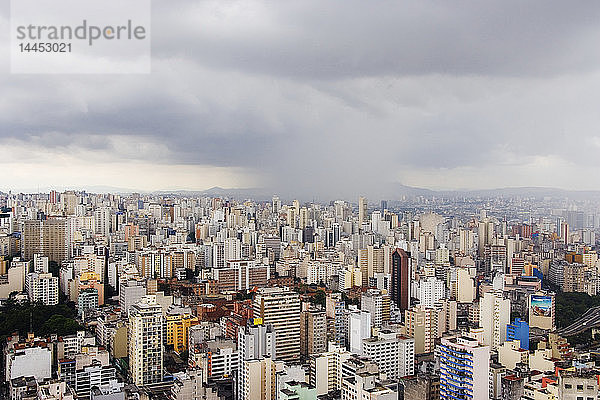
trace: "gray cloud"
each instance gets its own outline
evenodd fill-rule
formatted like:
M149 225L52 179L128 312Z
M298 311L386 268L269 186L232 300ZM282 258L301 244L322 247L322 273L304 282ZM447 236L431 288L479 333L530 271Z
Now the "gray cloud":
M53 149L71 154L79 149L102 153L106 162L134 160L164 164L218 166L252 171L274 190L300 195L347 196L375 190L394 179L430 186L459 187L470 183L456 177L459 170L474 169L471 186L509 186L514 169L532 170L530 182L520 176L519 184L563 186L598 185L593 179L546 181L544 171L562 167L538 163L541 158L573 164L573 171L599 167L596 155L600 144L598 105L600 80L598 51L600 4L586 1L575 6L560 2L423 2L301 1L280 2L176 1L154 2L152 34L153 72L149 75L9 75L7 60L0 60L0 142ZM6 31L0 35L6 47Z

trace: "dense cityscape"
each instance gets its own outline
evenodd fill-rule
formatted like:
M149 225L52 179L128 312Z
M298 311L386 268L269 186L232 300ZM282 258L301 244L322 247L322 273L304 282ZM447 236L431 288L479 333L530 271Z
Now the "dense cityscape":
M5 0L0 7L0 91L0 391L0 400L600 400L600 173L600 50L600 1L508 0L499 1L229 0Z
M600 203L592 199L555 196L401 196L394 200L376 200L365 197L321 203L274 197L257 201L226 194L162 193L93 194L81 190L43 193L0 193L0 332L3 343L4 397L11 400L58 399L128 400L133 399L289 400L504 399L597 399L600 370L600 278L596 234L600 228Z

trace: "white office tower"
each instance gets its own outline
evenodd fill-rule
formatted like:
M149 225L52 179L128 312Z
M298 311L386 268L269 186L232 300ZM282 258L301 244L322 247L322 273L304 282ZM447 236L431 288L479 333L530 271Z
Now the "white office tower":
M484 255L485 246L491 244L494 236L494 222L485 216L478 224L478 253L480 257Z
M363 340L369 338L371 335L371 315L368 311L354 310L349 313L348 327L349 326L348 332L349 336L350 351L353 353L363 355Z
M369 312L371 314L371 318L372 326L376 328L381 327L383 319L384 296L380 290L370 289L361 295L361 310Z
M275 361L270 358L264 358L259 360L248 360L243 362L239 374L244 376L242 384L238 389L237 399L242 400L277 400L276 391L277 386L276 381L276 366Z
M253 314L254 318L262 318L263 324L272 326L276 336L276 355L278 360L294 362L300 360L300 301L298 293L290 290L288 286L280 288L262 288L256 294L253 301Z
M49 273L45 273L39 274L34 272L28 274L26 284L29 300L33 303L40 302L46 305L54 305L58 304L59 296L59 287L58 277L54 277Z
M446 297L446 291L444 282L434 277L428 277L428 278L420 280L414 283L416 287L414 295L418 299L421 306L429 307L433 307L437 301Z
M163 316L161 307L156 301L156 295L146 295L137 303L132 306L129 313L128 339L129 372L133 383L139 386L142 386L153 383L161 382L163 378Z
M276 338L272 326L258 325L248 326L238 330L238 351L239 361L257 359L268 357L274 359L276 358Z
M414 338L409 338L388 330L380 331L377 337L368 338L363 340L363 351L364 355L372 359L378 366L381 373L385 373L388 380L395 380L402 377L414 375L415 343Z
M41 255L39 254L34 254L33 263L33 272L34 272L38 274L45 274L49 272L49 258Z
M275 400L276 386L275 372L276 342L276 336L271 326L256 325L254 326L246 326L238 332L238 355L239 363L236 388L237 395L236 398L242 400Z
M278 214L280 212L281 208L281 201L279 197L277 196L273 196L272 201L272 211L274 214Z
M111 224L110 208L103 207L95 210L94 213L95 233L103 236L108 237L110 232L110 222Z
M342 377L342 365L353 355L344 348L330 343L327 352L319 354L310 355L309 378L309 383L316 388L318 396L323 395L333 391L340 390Z
M364 197L359 197L358 208L358 223L359 229L362 229L363 223L367 222L368 220L367 207L368 209L367 199Z
M242 245L239 239L238 240L236 237L226 238L224 244L224 262L235 260L242 260Z
M436 354L440 367L440 400L473 399L489 399L489 369L490 351L488 346L480 345L476 339L464 336L441 339L441 343L436 349Z
M484 335L484 345L490 346L491 350L497 350L500 345L506 340L506 328L510 321L510 299L503 299L503 292L486 292L480 302L480 325L483 329Z
M119 305L121 309L122 314L126 316L128 315L132 306L145 296L147 292L146 285L144 281L136 280L123 280L120 282L119 293Z

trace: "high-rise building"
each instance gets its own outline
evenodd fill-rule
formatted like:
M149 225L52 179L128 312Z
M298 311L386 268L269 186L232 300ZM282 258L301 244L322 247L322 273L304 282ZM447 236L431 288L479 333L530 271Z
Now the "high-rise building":
M368 203L366 198L364 197L359 197L358 208L358 222L359 230L361 230L363 225L363 223L367 222L368 218Z
M347 329L347 321L345 304L341 293L331 293L327 295L326 302L326 312L328 320L328 331L330 340L338 346L345 347L346 343Z
M479 222L478 229L478 250L480 257L484 255L485 247L486 245L490 245L492 242L494 234L494 222L486 217Z
M522 349L529 350L529 326L527 322L519 318L515 318L514 322L507 325L507 331L506 340L509 341L518 340Z
M84 316L87 311L92 310L96 310L99 305L99 301L98 290L94 288L86 288L79 292L77 300L78 310L78 314L80 318Z
M27 275L26 285L29 298L32 303L40 302L46 305L54 305L58 304L59 296L58 281L59 277L54 277L51 273L40 274L33 272Z
M460 337L441 338L441 344L436 349L436 353L440 366L440 400L489 399L489 362L490 358L489 347L480 345L476 339L460 336Z
M414 339L399 335L391 331L384 330L379 332L377 337L368 338L363 340L363 353L377 364L381 372L386 374L387 379L394 380L406 376L414 375L414 362L415 356Z
M273 196L272 199L272 211L274 214L278 214L281 208L281 201L279 197L277 196Z
M266 326L259 323L261 321L257 319L251 319L248 325L239 329L237 338L239 361L266 358L276 359L276 335L271 325Z
M384 248L380 247L376 247L372 245L368 245L366 248L358 250L358 267L360 268L362 275L362 286L370 286L369 280L373 278L376 274L384 272Z
M391 266L392 270L392 291L391 296L392 300L402 312L410 307L410 292L411 270L411 265L410 254L403 250L398 248L391 254L392 260Z
M94 210L95 233L103 236L108 237L110 233L111 217L110 208L106 207L102 207Z
M419 304L428 307L433 307L437 301L446 297L445 285L443 281L438 279L434 277L428 277L428 278L419 280L416 284L416 290L415 297L419 300Z
M301 357L307 359L309 355L324 352L327 350L327 332L326 311L311 309L306 311L302 311L300 315L300 349Z
M390 296L384 291L377 289L370 289L361 295L361 310L369 312L371 315L372 326L376 328L381 327L382 323L390 319Z
M260 319L251 319L248 325L238 331L238 360L239 364L237 373L236 388L237 398L241 400L275 400L276 385L275 378L275 364L277 340L276 335L271 326L260 325Z
M472 303L475 297L475 291L474 282L467 268L457 268L456 271L457 279L456 277L456 282L453 288L453 293L455 297L459 303Z
M42 221L36 220L28 220L24 222L23 229L23 257L27 260L31 260L35 254L40 254L49 258L49 261L53 261L59 263L65 260L68 255L68 244L66 230L67 224L67 220L62 218L53 218Z
M386 200L381 200L380 210L382 214L388 209L388 201Z
M131 307L144 297L147 293L146 285L144 281L136 280L124 280L120 282L119 293L119 305L122 313L126 316L129 314Z
M190 327L198 324L198 318L192 315L190 307L179 307L171 306L167 311L165 316L166 338L166 344L172 347L175 352L180 353L188 350L189 334Z
M496 292L486 292L480 302L479 319L480 317L480 325L483 329L484 335L483 342L486 346L490 346L491 350L496 350L506 339L506 327L510 321L510 300L503 298L502 292L498 291Z
M405 311L405 324L406 334L415 339L415 354L422 354L434 352L435 344L435 340L438 336L438 310L428 307L417 306Z
M309 377L309 383L317 389L317 395L323 395L333 391L340 390L342 378L342 365L351 357L351 353L342 347L330 344L327 352L310 356Z
M371 314L367 311L360 310L350 311L348 318L348 329L350 352L357 354L363 354L363 340L370 337L372 331Z
M33 272L40 274L45 274L49 272L49 258L41 255L39 254L34 254L33 261Z
M129 367L129 372L133 383L139 386L161 382L163 378L163 315L161 306L157 304L155 295L148 295L143 297L140 301L132 306L129 313L128 347Z
M280 288L261 288L255 295L253 302L253 314L254 318L261 318L265 325L272 325L276 335L276 354L278 360L289 361L298 361L300 357L300 302L299 295L288 287Z
M242 361L240 370L238 373L244 377L242 384L238 389L238 394L237 398L241 400L277 400L276 390L277 386L276 377L276 366L275 361L270 358L264 358L262 359L246 360Z

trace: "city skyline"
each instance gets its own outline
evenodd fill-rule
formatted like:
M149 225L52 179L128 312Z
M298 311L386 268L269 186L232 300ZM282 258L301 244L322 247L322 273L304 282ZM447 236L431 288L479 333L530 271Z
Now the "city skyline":
M584 190L594 190L600 182L589 172L598 167L597 153L600 137L596 131L600 58L595 52L600 5L588 3L579 7L548 2L480 4L461 7L428 3L411 4L392 2L375 7L359 2L340 4L304 1L287 3L183 1L152 4L152 73L145 75L9 75L9 58L0 59L0 82L5 100L0 104L2 164L6 171L3 190L27 191L98 186L122 187L140 191L169 190L203 190L215 186L234 188L263 188L293 196L350 197L396 183L423 188L447 190L528 186ZM9 24L8 3L0 8L0 21ZM0 33L1 47L8 47L8 33Z

